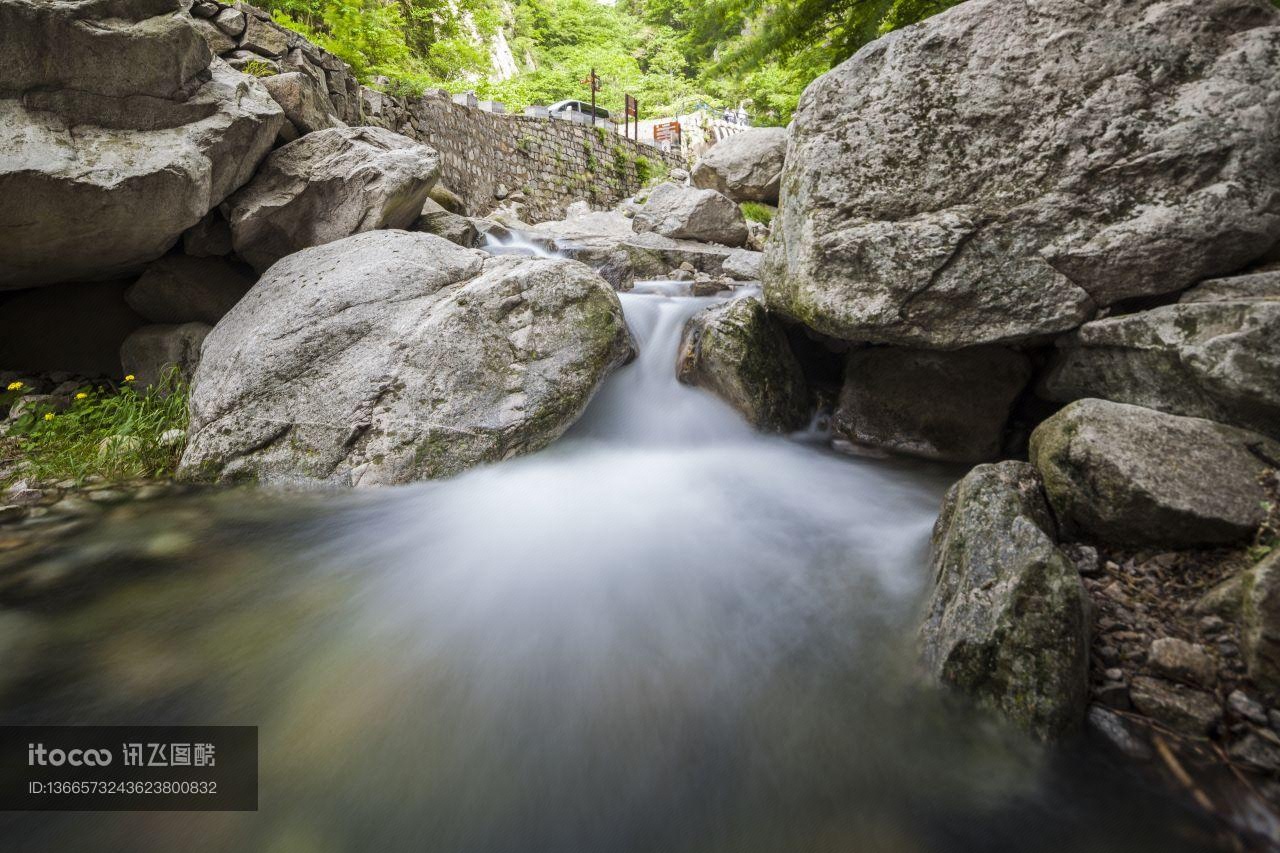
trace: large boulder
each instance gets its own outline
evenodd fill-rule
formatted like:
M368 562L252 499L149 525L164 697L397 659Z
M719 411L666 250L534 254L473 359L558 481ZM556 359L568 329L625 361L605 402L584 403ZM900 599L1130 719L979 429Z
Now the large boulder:
M1280 238L1280 119L1274 96L1280 89L1280 12L1265 0L1039 0L1033 3L968 0L933 18L875 41L808 87L795 114L783 182L781 211L765 264L768 304L834 338L942 349L1014 341L1071 330L1099 307L1134 297L1175 292L1207 277L1230 273L1263 256Z
M213 329L209 324L197 322L174 324L147 325L139 328L124 341L120 349L120 361L124 374L135 376L137 384L144 387L161 382L170 370L176 370L184 381L190 381L199 363L203 341Z
M175 253L149 265L144 273L125 293L126 302L140 315L152 323L165 324L180 324L196 321L214 325L240 300L253 284L254 279L241 266L218 257L193 257Z
M874 347L852 351L847 358L844 382L833 421L835 435L858 446L880 449L930 459L970 463L989 461L999 456L1012 406L1031 378L1030 361L1022 353L995 346L946 352L890 347Z
M1055 544L1054 524L1036 472L1024 462L1006 462L977 466L948 492L930 544L933 586L920 633L922 662L935 679L998 711L1024 730L1046 739L1063 734L1080 725L1086 708L1089 634L1086 597L1076 566Z
M1181 303L1087 323L1073 336L1059 343L1060 354L1041 385L1043 395L1063 402L1091 396L1139 405L1175 414L1208 418L1280 437L1280 278L1277 274L1272 292L1278 301L1266 299L1267 290L1254 283L1231 284L1232 278L1206 283L1194 289L1194 297Z
M380 230L297 252L277 263L207 337L192 390L190 440L180 466L183 476L202 479L288 481L370 486L449 476L473 466L540 449L555 439L577 418L604 377L631 355L630 339L615 292L584 265L565 260L488 256L432 235Z
M749 232L744 218L737 204L716 190L677 186L671 183L663 183L653 190L640 212L632 220L634 230L639 233L652 231L665 237L740 247L746 243Z
M679 381L709 390L733 406L757 429L769 431L788 431L803 427L811 415L811 397L803 372L790 347L785 332L768 313L759 297L745 296L723 304L714 305L690 318L683 333L678 364Z
M786 128L752 128L723 139L711 147L695 165L691 173L691 180L694 187L717 190L737 202L761 202L773 205L778 203L780 182L786 155L788 134Z
M394 132L377 127L331 128L311 133L272 152L251 182L227 201L224 210L230 223L235 252L261 272L286 255L359 233L382 228L406 228L415 221L440 170L435 150Z
M120 277L163 255L184 232L247 180L271 146L284 119L280 109L259 82L216 60L178 1L50 3L43 0L14 0L0 4L0 196L9 202L0 208L0 290L62 282Z
M1091 399L1074 402L1035 428L1030 441L1030 457L1044 479L1046 492L1065 536L1124 546L1194 547L1234 543L1249 539L1264 519L1265 494L1258 476L1280 459L1280 444L1255 433L1202 419L1171 415L1132 405Z

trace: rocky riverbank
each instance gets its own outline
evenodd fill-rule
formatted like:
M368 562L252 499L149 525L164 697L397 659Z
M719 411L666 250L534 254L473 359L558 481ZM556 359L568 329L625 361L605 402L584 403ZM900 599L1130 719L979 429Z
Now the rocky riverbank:
M0 270L0 366L41 385L51 415L81 377L136 375L144 386L173 367L192 384L179 473L184 480L332 488L384 486L445 477L546 448L574 424L608 376L636 354L617 294L648 278L688 281L692 294L744 291L689 318L678 353L680 379L721 397L758 430L786 433L818 420L830 424L832 446L858 454L910 456L969 467L945 500L935 527L918 649L923 674L1038 740L1066 744L1083 729L1153 771L1251 845L1280 843L1280 589L1276 475L1280 452L1280 14L1267 0L971 1L877 41L811 85L789 129L751 129L609 211L575 203L563 220L530 224L518 197L477 218L440 181L440 152L397 131L298 112L306 94L241 72L213 54L212 30L263 28L218 4L183 5L123 3L112 27L100 27L100 8L11 3L3 23L48 51L67 38L85 46L64 69L29 63L0 83L0 128L17 153L0 164L0 186L31 205L9 211ZM80 481L10 483L0 520L59 532L64 515L153 490ZM745 218L743 204L778 206L772 227ZM62 316L75 344L52 344L47 330ZM6 541L10 562L28 546Z

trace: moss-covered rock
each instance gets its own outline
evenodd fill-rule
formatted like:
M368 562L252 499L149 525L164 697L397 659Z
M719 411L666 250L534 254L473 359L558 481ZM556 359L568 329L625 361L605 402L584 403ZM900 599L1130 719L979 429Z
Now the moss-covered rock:
M948 492L933 534L930 556L934 585L920 633L922 662L934 679L999 712L1022 729L1042 738L1056 737L1077 727L1083 719L1087 698L1088 624L1085 592L1074 564L1055 545L1054 525L1036 471L1026 463L1006 462L977 466Z
M811 397L801 368L790 348L784 331L768 313L758 297L748 296L713 306L691 318L686 326L680 350L678 373L680 381L712 391L738 410L756 428L768 431L785 431L801 428L811 414Z
M1280 459L1280 444L1255 433L1198 418L1179 417L1132 405L1090 399L1074 402L1036 428L1030 440L1030 457L1044 480L1047 496L1065 535L1117 545L1179 547L1233 543L1248 539L1263 520L1265 495L1258 479L1268 464Z

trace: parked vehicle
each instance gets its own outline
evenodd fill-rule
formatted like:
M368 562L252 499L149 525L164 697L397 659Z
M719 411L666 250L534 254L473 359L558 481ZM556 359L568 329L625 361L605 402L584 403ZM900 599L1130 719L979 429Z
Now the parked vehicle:
M549 113L554 117L590 121L592 114L592 106L588 103L578 100L565 100L548 106ZM602 119L610 119L610 111L598 105L595 109L595 117Z

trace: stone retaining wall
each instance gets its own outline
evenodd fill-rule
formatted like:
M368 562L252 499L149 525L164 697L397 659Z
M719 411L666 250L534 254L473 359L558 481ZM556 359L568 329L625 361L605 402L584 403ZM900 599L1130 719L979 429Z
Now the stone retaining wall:
M260 75L298 71L308 74L327 92L335 115L346 123L378 125L430 144L441 153L441 182L464 200L469 215L484 215L508 197L523 203L526 218L534 222L562 218L566 207L575 200L588 200L594 207L609 208L639 189L648 177L662 169L687 166L684 158L600 129L560 120L491 113L456 103L443 91L431 91L418 99L406 99L360 85L340 59L272 21L268 13L243 3L226 4L211 0L196 0L190 11L215 52L237 69Z

